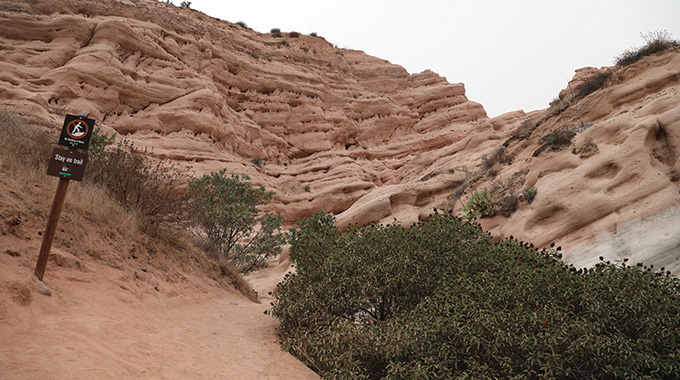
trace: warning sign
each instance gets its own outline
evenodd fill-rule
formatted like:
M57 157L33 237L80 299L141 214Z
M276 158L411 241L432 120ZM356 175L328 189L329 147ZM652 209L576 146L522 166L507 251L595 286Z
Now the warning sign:
M68 114L65 118L58 144L72 148L87 150L92 133L94 128L95 120L83 117Z
M87 154L56 148L54 148L48 166L47 174L49 175L72 180L82 181L86 165L88 158Z

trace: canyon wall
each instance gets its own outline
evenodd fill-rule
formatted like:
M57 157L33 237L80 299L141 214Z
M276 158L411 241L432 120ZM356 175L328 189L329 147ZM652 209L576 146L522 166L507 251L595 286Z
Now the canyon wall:
M594 75L605 71L611 75L602 88L582 98L570 99L569 90L560 95L566 103L530 113L516 111L490 119L481 105L467 99L463 83L452 83L432 71L410 74L402 67L355 50L339 49L321 37L284 32L280 35L264 34L190 10L150 0L110 1L13 1L0 4L0 103L6 108L57 133L65 113L88 111L104 131L130 140L153 158L169 160L197 175L226 168L229 172L244 173L277 194L266 209L279 213L289 225L322 209L335 214L341 227L372 222L411 224L427 217L435 209L459 214L467 195L487 187L497 208L496 216L479 220L497 238L515 237L542 246L555 242L565 248L565 259L584 266L601 254L616 260L626 255L634 261L661 262L676 273L680 272L680 230L677 218L680 201L680 52L677 48L645 58L626 68L578 69L570 87L576 92ZM555 130L567 131L571 139L562 145L550 143ZM638 234L655 242L630 249ZM525 188L538 191L531 203L524 196Z

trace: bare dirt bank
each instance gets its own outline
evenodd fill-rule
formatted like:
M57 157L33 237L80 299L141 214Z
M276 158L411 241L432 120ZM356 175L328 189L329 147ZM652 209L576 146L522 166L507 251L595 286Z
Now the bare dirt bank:
M275 320L263 313L267 305L254 303L237 294L203 278L191 275L175 278L159 272L113 268L89 259L82 260L58 250L56 256L63 266L59 266L54 259L49 262L45 282L52 291L51 297L41 295L35 290L36 280L32 273L34 262L28 255L13 256L4 252L0 253L0 328L0 379L304 379L319 379L316 375L295 358L281 350L275 332Z

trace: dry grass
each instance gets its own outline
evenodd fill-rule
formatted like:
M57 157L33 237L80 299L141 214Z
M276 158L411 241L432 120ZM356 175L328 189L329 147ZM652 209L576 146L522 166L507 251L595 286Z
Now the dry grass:
M624 67L633 64L644 57L679 45L678 41L673 39L670 33L665 30L660 30L641 34L641 36L645 43L642 47L626 50L615 58L617 67Z
M482 164L484 168L488 170L494 166L498 163L506 163L508 160L506 156L504 156L505 150L505 146L501 146L496 148L493 152L487 155L482 158Z
M260 302L257 296L251 286L243 277L240 270L231 261L227 260L225 256L219 253L219 250L215 243L204 237L195 237L193 243L196 246L201 247L201 250L207 253L210 258L216 263L221 275L229 279L231 285L253 302Z
M0 113L0 135L2 138L2 142L0 150L0 157L2 165L15 172L20 172L25 170L34 171L38 171L46 169L46 164L52 150L48 142L53 139L47 132L36 127L31 126L21 119L16 117L10 111L2 110Z
M218 266L219 266L221 275L227 277L230 281L231 285L242 294L246 296L250 300L254 302L260 303L258 297L255 292L247 281L243 277L240 270L233 264L225 259L223 255L218 258Z
M90 223L104 227L124 236L134 236L141 228L138 215L125 209L121 204L109 196L104 189L96 185L86 183L79 186L73 186L69 188L69 193L65 205L68 209L84 218ZM96 204L96 208L91 206Z

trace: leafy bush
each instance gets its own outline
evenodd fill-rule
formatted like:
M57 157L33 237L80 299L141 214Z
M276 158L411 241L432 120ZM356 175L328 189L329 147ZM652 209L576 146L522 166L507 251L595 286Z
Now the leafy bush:
M445 215L435 214L427 221L407 231L397 225L350 228L344 235L336 228L330 216L319 214L302 221L291 237L290 258L297 271L277 286L271 313L280 319L279 331L284 348L294 354L326 379L537 379L541 378L568 379L602 378L615 379L677 379L680 351L680 279L639 267L631 267L623 263L601 263L591 270L577 270L562 263L558 251L536 251L528 245L511 240L496 243L476 225Z
M619 67L624 67L636 62L642 58L678 45L678 41L674 40L671 34L665 30L659 30L653 32L641 33L641 36L645 42L643 46L639 48L630 49L625 51L615 58L616 64Z
M283 36L281 30L278 28L272 28L270 31L273 37L278 38L284 37Z
M470 196L466 197L467 202L462 210L465 214L466 219L469 221L475 220L478 216L485 217L493 216L493 208L492 199L486 187L480 192L475 190Z
M181 188L184 177L174 165L161 161L152 164L145 156L146 151L136 148L133 143L126 140L114 145L115 135L105 136L98 127L94 129L88 151L89 159L86 174L86 180L103 186L110 195L128 209L139 213L143 220L146 227L151 231L163 224L171 224L185 222L187 218L183 192Z
M247 30L248 26L244 21L239 21L235 23L237 24L235 25L238 25L242 27L242 28L246 28Z
M292 31L288 33L289 37L294 38L298 38L300 35L300 33L295 31Z
M264 187L254 188L249 181L249 177L245 175L227 177L225 169L219 172L210 174L189 183L190 210L205 231L209 239L218 245L221 254L230 259L244 272L249 272L263 266L268 258L281 252L281 246L285 241L285 235L280 232L282 220L278 215L268 214L258 218L257 206L270 199L273 193L265 191Z

